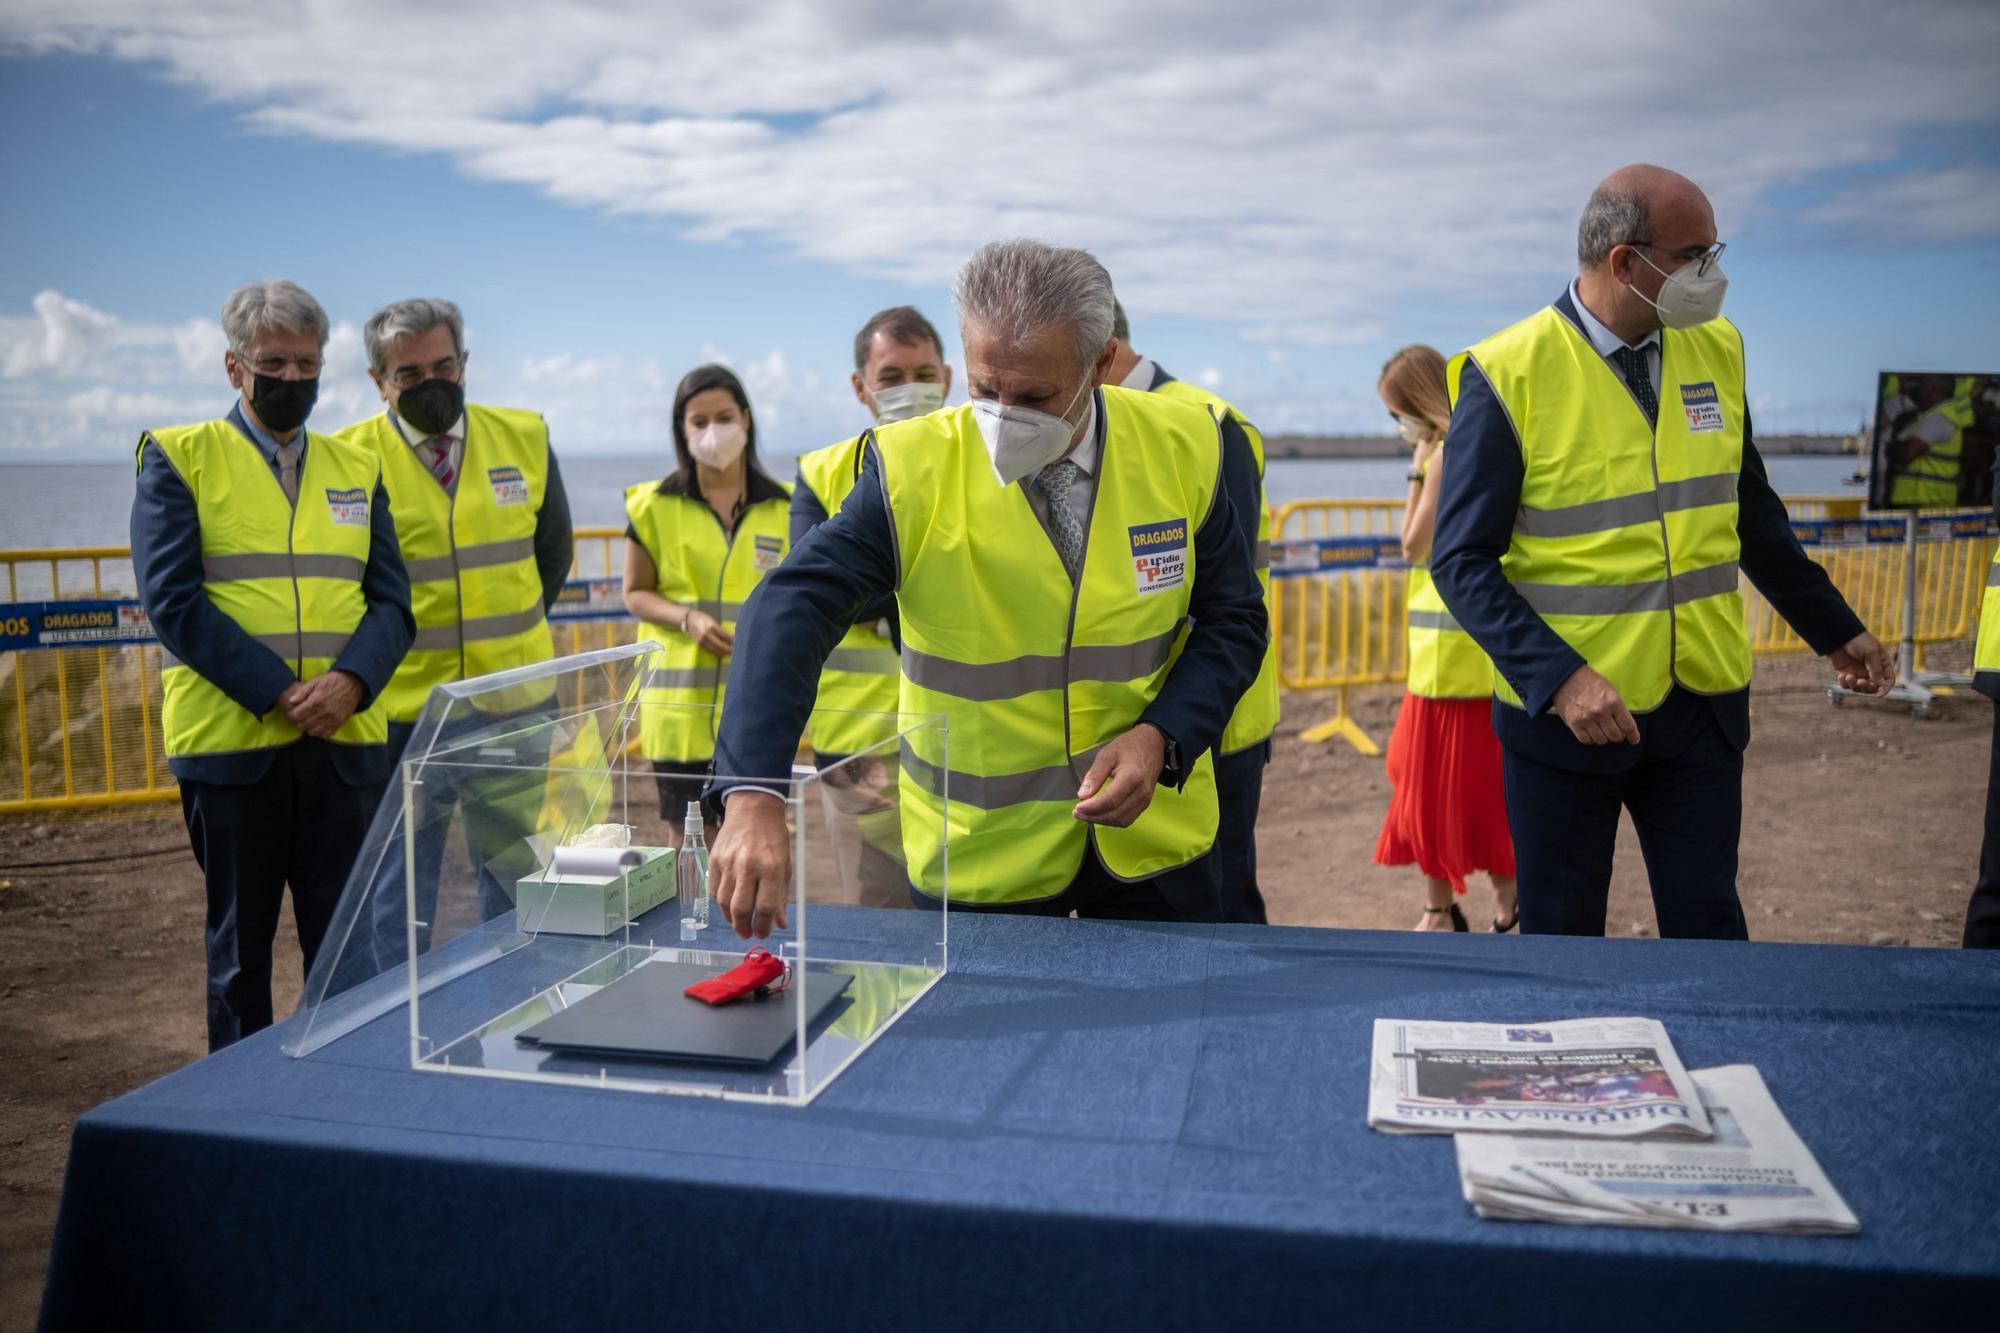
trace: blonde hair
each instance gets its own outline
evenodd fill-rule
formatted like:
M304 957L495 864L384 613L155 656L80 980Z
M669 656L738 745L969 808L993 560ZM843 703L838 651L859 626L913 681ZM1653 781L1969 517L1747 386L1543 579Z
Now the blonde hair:
M1415 344L1400 349L1384 364L1378 384L1378 391L1391 410L1401 415L1414 418L1429 426L1438 440L1443 437L1449 424L1450 410L1445 378L1446 359L1429 345Z

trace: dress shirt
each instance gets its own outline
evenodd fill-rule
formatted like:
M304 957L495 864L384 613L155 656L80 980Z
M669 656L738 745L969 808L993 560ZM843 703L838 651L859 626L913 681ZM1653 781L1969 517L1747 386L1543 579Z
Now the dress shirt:
M418 460L429 470L430 460L423 447L433 438L432 434L420 430L393 410L388 408L387 415L392 425L417 456ZM447 453L453 478L448 490L455 493L459 473L462 469L466 432L466 418L462 415L447 433L453 437L453 442Z
M1645 351L1649 380L1658 399L1661 359L1661 337L1658 330L1652 331L1637 344L1628 344L1599 320L1584 303L1580 295L1577 282L1573 281L1569 290L1570 299L1577 314L1577 322L1594 348L1621 380L1627 379L1623 368L1613 355L1620 348L1632 346Z
M1444 471L1431 562L1432 575L1453 617L1480 645L1526 705L1524 710L1495 702L1493 727L1503 744L1552 765L1613 772L1636 761L1637 746L1584 746L1550 711L1555 692L1585 661L1520 597L1499 564L1511 544L1524 476L1524 461L1511 419L1475 360L1462 368L1459 393L1445 440L1455 464ZM1863 632L1863 626L1821 568L1803 554L1783 502L1771 487L1755 441L1746 404L1737 500L1741 570L1816 653L1829 654ZM1739 747L1748 742L1748 689L1708 698L1723 729ZM1605 348L1590 332L1585 313L1567 290L1554 308L1601 351ZM1651 714L1637 716L1642 733L1649 728Z
M1080 529L1088 531L1096 482L1097 463L1101 447L1101 418L1097 411L1097 393L1092 389L1088 394L1086 415L1081 423L1078 442L1064 457L1078 467L1079 473L1067 492L1068 505ZM1051 533L1047 497L1035 483L1040 471L1023 478L1019 483L1025 490L1031 509L1046 531Z
M1140 391L1151 391L1155 386L1156 364L1144 356L1140 356L1132 370L1121 380L1120 387Z
M251 412L245 409L240 401L229 419L238 423L242 431L259 449L275 477L281 477L281 469L277 457L280 442L257 422ZM297 475L302 476L308 439L305 427L301 426L290 443L298 448Z

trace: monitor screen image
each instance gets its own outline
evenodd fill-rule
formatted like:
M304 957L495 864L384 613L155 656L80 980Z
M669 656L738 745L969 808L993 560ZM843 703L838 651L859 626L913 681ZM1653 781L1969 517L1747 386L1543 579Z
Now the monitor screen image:
M1870 437L1869 506L1878 509L1942 509L1991 505L1995 445L2000 442L2000 373L1899 371L1881 373L1878 379Z

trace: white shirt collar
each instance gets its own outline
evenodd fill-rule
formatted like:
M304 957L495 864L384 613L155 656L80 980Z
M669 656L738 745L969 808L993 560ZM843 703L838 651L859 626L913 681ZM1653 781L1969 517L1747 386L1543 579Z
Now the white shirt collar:
M1065 456L1085 475L1094 476L1100 451L1097 411L1097 392L1093 390L1088 394L1086 413L1082 423L1082 433L1079 441L1073 450Z
M392 423L409 446L414 449L419 447L432 438L430 433L421 431L393 410L388 408L387 413ZM465 418L463 413L448 433L461 443L465 437Z
M1578 284L1574 279L1569 288L1570 296L1586 335L1600 355L1608 359L1618 349L1627 345L1624 340L1606 326L1588 309L1580 295ZM1644 348L1658 344L1660 340L1659 330L1655 330L1634 347Z
M1120 387L1141 391L1150 391L1156 368L1155 363L1145 356L1140 356L1134 367L1120 382Z

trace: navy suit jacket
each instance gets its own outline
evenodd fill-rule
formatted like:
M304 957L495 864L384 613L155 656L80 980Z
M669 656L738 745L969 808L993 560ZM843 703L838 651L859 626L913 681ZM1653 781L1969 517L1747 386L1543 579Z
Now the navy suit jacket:
M165 650L255 716L266 715L295 677L290 665L247 633L206 596L197 502L151 436L143 441L131 518L131 553L141 601ZM388 682L415 635L409 585L385 491L378 480L370 514L370 550L362 583L365 613L332 669L348 672L363 684L363 709ZM228 754L179 756L168 761L178 780L241 786L262 779L274 757L272 749ZM385 781L391 765L386 745L348 745L327 745L339 778L350 786ZM239 403L227 420L249 440Z
M875 599L895 594L900 572L892 522L882 488L878 458L871 442L856 486L836 515L814 527L758 585L738 622L729 693L717 737L714 772L727 775L786 776L813 705L819 668L861 609ZM1158 726L1179 752L1181 768L1162 771L1161 782L1178 786L1200 754L1216 746L1231 712L1260 669L1268 632L1263 595L1249 556L1243 515L1254 515L1259 496L1254 462L1245 446L1224 435L1221 484L1210 512L1195 534L1195 575L1190 597L1191 626L1178 661L1138 720ZM735 783L717 782L709 795L718 797ZM1106 421L1100 396L1096 420Z
M1525 466L1511 419L1475 361L1466 361L1445 444L1448 453L1431 556L1431 574L1455 620L1480 644L1525 703L1525 710L1494 702L1494 729L1503 745L1548 765L1579 771L1618 772L1638 762L1640 747L1622 744L1593 746L1580 743L1550 707L1558 687L1586 661L1544 622L1505 577L1499 562L1511 544ZM1803 552L1754 444L1747 406L1737 495L1741 568L1758 590L1817 653L1831 654L1863 631L1863 626L1823 570ZM1741 750L1749 740L1748 689L1706 699L1730 742ZM1650 726L1700 721L1699 709L1663 708L1635 718L1643 735ZM1582 332L1577 312L1566 289L1554 308Z
M801 469L795 479L790 503L789 520L790 547L796 548L809 532L829 518L828 512L823 502L812 489ZM871 601L856 615L856 623L869 624L885 620L889 622L891 639L901 646L897 630L897 611L894 595L887 595Z

